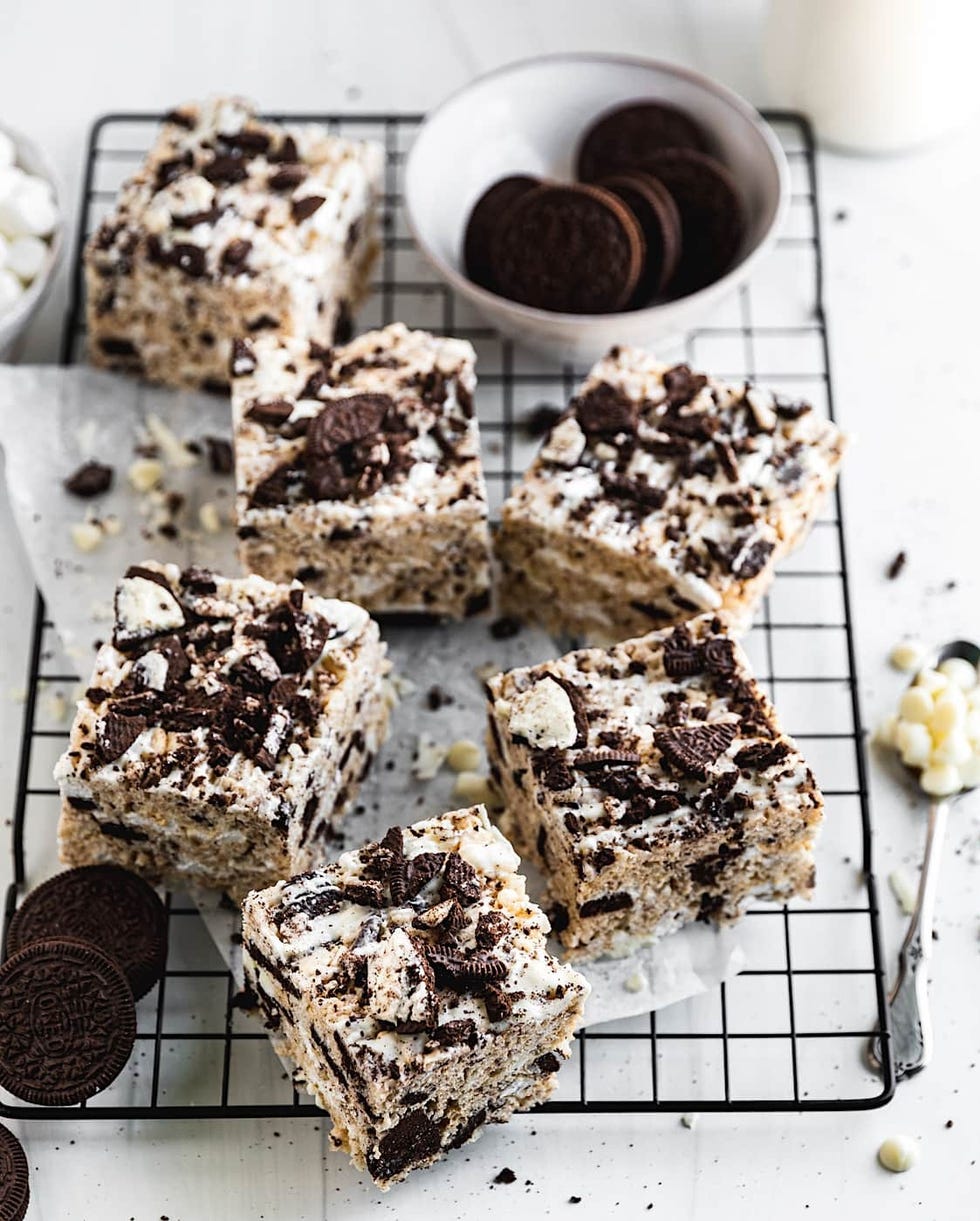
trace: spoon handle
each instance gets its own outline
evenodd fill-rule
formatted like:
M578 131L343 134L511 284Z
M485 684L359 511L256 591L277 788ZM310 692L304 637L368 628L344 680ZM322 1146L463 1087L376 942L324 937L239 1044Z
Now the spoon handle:
M931 953L934 903L937 887L942 845L945 835L949 806L946 801L935 801L930 806L925 851L916 902L899 954L898 974L889 996L890 1025L896 1081L911 1076L923 1069L932 1057L933 1035L927 996L926 964ZM870 1058L880 1064L878 1041L875 1037Z

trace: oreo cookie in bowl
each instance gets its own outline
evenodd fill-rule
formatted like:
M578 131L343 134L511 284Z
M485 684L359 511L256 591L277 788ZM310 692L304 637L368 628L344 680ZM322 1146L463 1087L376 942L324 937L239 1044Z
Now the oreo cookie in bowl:
M519 62L490 73L458 91L427 117L410 152L405 169L405 202L409 226L419 247L439 275L499 331L557 359L589 361L614 344L649 344L697 326L720 300L742 284L778 236L788 201L788 174L784 154L771 130L750 105L723 86L682 68L643 59L595 54L562 54Z

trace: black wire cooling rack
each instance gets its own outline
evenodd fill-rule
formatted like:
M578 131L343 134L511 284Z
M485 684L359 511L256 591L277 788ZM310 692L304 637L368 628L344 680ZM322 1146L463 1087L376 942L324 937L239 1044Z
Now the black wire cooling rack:
M881 1106L895 1090L888 1036L882 1078L869 1073L862 1056L869 1035L887 1027L885 991L841 505L838 495L804 548L785 563L746 642L755 668L814 767L827 801L814 902L753 906L742 925L748 944L748 967L720 987L654 1013L582 1031L555 1098L543 1109L568 1113L851 1110ZM0 1094L0 1115L22 1119L279 1117L322 1114L294 1091L257 1023L232 1005L235 985L193 905L167 894L171 954L164 979L138 1006L137 1047L128 1069L108 1091L78 1108L35 1108ZM386 152L384 243L380 282L358 321L360 329L397 320L470 339L478 351L480 383L477 399L492 506L496 508L534 450L518 424L541 401L564 402L584 370L555 366L529 355L487 328L422 262L403 223L400 188L402 166L421 117L402 115L289 115L286 119L325 122L337 133L381 140ZM716 312L709 323L663 353L731 379L748 377L804 396L832 416L814 144L807 120L793 113L769 114L792 169L788 227L749 285ZM31 652L13 839L14 881L7 892L4 928L29 882L40 880L32 860L42 847L51 866L58 802L49 767L64 744L66 729L46 713L46 693L69 695L75 682L39 596ZM85 347L79 250L146 149L159 116L119 113L96 122L89 142L63 362L77 360Z

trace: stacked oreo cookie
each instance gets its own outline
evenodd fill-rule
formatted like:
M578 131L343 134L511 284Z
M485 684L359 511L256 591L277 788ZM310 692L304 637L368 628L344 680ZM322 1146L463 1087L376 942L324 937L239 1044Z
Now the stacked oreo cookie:
M660 101L630 103L601 115L583 135L575 157L578 183L545 182L525 174L508 176L494 183L478 200L466 224L463 257L466 273L475 283L514 301L555 312L597 314L641 308L659 300L685 296L719 279L733 264L744 233L744 214L738 186L727 168L709 153L710 140L704 129L685 112Z

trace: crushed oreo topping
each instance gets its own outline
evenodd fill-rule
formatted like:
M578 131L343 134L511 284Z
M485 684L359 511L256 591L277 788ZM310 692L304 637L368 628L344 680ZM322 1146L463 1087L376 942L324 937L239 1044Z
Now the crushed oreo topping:
M729 721L691 726L680 726L656 730L655 741L665 759L674 767L686 775L703 780L707 778L709 768L729 747L737 735L737 726Z

